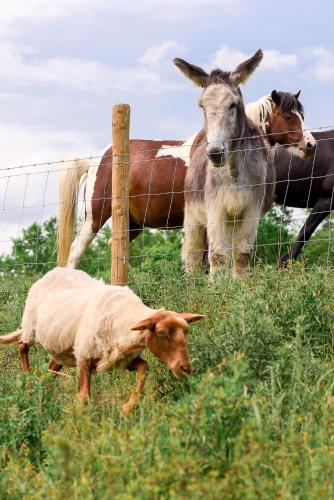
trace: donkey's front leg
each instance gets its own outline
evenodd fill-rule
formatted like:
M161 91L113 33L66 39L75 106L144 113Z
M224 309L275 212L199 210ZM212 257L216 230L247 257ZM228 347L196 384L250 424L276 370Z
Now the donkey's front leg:
M148 368L148 363L144 360L140 358L136 358L128 367L129 371L137 370L137 379L135 389L127 403L124 404L122 408L125 413L130 412L138 402L140 397L143 392L145 381L147 376Z
M208 213L208 220L207 229L209 252L210 275L212 275L223 267L228 267L230 262L231 254L230 229L226 220L224 220L222 215L213 211Z
M186 203L184 221L184 234L185 232L184 242L182 248L182 259L187 273L191 274L197 271L200 267L203 259L203 255L206 248L206 237L205 226L199 222L199 217L195 217L200 208L196 203Z
M253 210L247 214L245 220L243 220L234 228L233 240L232 261L233 259L232 274L235 276L243 276L248 268L252 255L259 222L259 210Z

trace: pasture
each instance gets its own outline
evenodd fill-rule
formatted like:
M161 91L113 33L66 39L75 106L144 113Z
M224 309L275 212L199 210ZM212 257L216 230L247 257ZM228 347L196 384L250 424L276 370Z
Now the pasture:
M66 369L55 377L47 372L47 354L37 347L31 349L32 374L21 373L17 346L0 349L0 374L1 396L0 445L1 449L0 498L143 498L309 498L334 496L333 466L334 452L334 364L333 360L334 274L332 268L314 267L308 271L301 262L281 271L264 265L242 281L231 279L222 272L212 284L201 272L190 279L183 274L179 262L166 262L162 265L154 262L143 273L133 268L129 284L150 306L203 312L208 318L192 326L189 341L194 373L186 382L177 381L170 372L149 355L150 371L144 397L137 411L125 417L120 410L134 384L134 374L118 371L93 377L91 402L82 406L77 399L77 379L75 369ZM2 278L0 320L2 333L14 330L19 324L27 288L37 277Z

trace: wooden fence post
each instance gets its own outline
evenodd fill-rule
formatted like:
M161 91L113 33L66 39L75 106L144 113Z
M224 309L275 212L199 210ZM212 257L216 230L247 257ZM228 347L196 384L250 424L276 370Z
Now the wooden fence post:
M112 151L113 155L112 168L112 259L111 282L115 285L126 285L128 281L129 247L129 138L130 116L130 106L127 104L115 104L112 110Z

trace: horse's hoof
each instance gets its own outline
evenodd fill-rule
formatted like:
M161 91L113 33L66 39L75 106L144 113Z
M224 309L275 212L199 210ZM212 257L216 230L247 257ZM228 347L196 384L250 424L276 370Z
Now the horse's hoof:
M279 261L279 267L282 268L287 268L290 262L292 262L292 258L290 254L287 253L282 256Z

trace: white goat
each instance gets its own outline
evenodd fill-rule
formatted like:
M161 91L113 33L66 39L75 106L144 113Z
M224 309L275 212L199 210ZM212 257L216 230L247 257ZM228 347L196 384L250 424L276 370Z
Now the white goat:
M146 361L141 358L142 351L147 348L175 373L178 378L191 372L191 364L185 338L188 330L188 323L201 319L204 315L158 310L147 307L128 287L112 286L92 278L82 271L64 268L55 268L34 284L29 291L23 315L21 328L10 334L0 337L0 345L19 341L23 370L29 371L28 349L30 344L39 343L50 353L52 360L49 366L49 370L58 371L64 366L78 366L80 381L80 398L85 399L90 394L90 376L92 371L105 372L116 366L121 366L138 372L138 376L135 391L123 409L128 412L134 405L143 389L145 377L148 367Z

